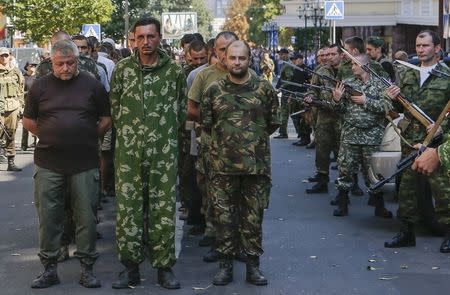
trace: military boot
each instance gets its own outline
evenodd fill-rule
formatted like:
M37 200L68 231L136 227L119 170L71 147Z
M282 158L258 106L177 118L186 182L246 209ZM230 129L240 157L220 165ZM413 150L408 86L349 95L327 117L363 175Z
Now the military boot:
M163 287L167 289L178 289L180 288L180 284L176 279L173 273L171 268L158 268L158 284Z
M8 156L8 164L7 171L13 171L15 172L22 171L22 169L16 166L14 161L15 157L13 156Z
M409 247L413 247L417 244L416 243L413 224L408 222L402 221L400 232L389 241L385 242L384 247L389 248Z
M140 278L139 265L134 263L125 263L126 269L124 270L120 273L117 281L113 282L112 287L112 288L117 289L124 289L128 288L133 287L140 284L141 282Z
M81 263L81 276L79 282L81 285L87 288L97 288L101 287L101 283L100 282L95 276L93 273L93 266L94 265L90 264Z
M376 193L371 193L371 198L373 195L375 209L374 211L374 215L378 217L387 218L392 218L393 216L392 212L386 209L385 206L383 194L383 192L380 192Z
M219 261L219 254L215 249L211 248L203 257L203 261L206 262L215 262Z
M226 285L231 282L233 281L233 261L231 258L227 257L228 258L221 258L219 261L219 269L215 276L214 275L213 284L216 285Z
M69 259L70 258L69 251L69 246L67 245L62 245L61 248L60 255L57 260L59 262L57 263L63 262Z
M348 191L340 190L339 192L340 196L339 197L338 208L334 210L333 215L339 217L348 215L348 204L349 202Z
M40 275L34 280L33 281L31 285L31 288L41 289L42 288L47 288L53 285L59 284L61 282L60 281L57 274L57 264L55 263L48 263L44 265L44 272Z
M443 253L450 253L450 229L448 229L446 235L446 236L442 243L440 247L440 252Z
M328 183L329 179L328 175L322 174L318 174L317 183L309 189L306 189L306 193L309 194L324 193L328 193Z
M345 191L343 190L339 190L338 193L334 199L330 201L330 205L335 206L337 206L339 203L339 201L343 194L345 194ZM347 203L350 204L350 201L348 197Z
M246 281L250 283L258 286L267 285L267 280L264 276L260 270L260 260L258 256L252 256L248 255L248 260L246 264Z
M323 179L324 174L318 173L318 172L313 176L308 178L308 181L311 182L318 182L322 177ZM327 183L329 181L329 177L327 176L326 175L326 179Z

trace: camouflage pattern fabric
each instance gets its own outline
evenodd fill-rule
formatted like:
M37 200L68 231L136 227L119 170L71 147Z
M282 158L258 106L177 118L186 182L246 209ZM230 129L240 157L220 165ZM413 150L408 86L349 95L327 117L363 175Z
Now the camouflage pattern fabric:
M346 59L342 61L340 67L339 65L339 70L336 77L338 80L342 81L346 79L351 78L353 75L351 68L352 67L351 60L347 59ZM377 61L371 60L369 62L369 67L373 69L379 76L389 79L389 75Z
M428 177L419 174L409 169L405 171L402 175L398 196L399 200L399 212L402 219L413 223L418 221L417 212L417 202L421 189L420 180L422 176L430 184L432 195L435 201L435 211L440 222L450 226L450 180L445 170L441 168ZM434 120L436 120L449 99L450 87L450 81L446 78L441 78L431 75L428 78L420 88L420 81L419 72L412 69L406 69L398 82L399 87L404 95L409 98ZM407 112L405 112L405 119L409 122L403 131L403 135L411 144L422 143L426 135L426 128ZM413 150L402 142L402 156L406 158ZM446 73L450 73L450 69L442 63L438 63L435 68ZM445 135L448 135L450 130L448 120L441 125ZM400 112L403 111L402 107L397 103L394 104Z
M178 145L181 128L186 119L186 79L181 70L162 50L158 49L158 60L156 66L144 66L139 63L138 51L133 55L120 61L116 66L111 82L111 90L110 94L113 122L117 131L115 157L117 209L116 241L119 259L124 265L128 262L139 263L144 259L143 249L144 245L143 237L144 229L148 228L148 240L152 267L171 267L175 262L175 212ZM148 204L148 210L144 210L144 204Z
M289 116L291 112L288 95L287 95L283 93L282 95L280 109L280 121L281 125L279 129L279 134L283 136L288 136L287 128L289 117ZM280 81L282 80L287 81L291 81L292 78L294 73L294 69L291 67L284 64L283 65L282 70L280 76L279 82L277 84L277 88L280 88Z
M315 134L316 150L315 161L316 171L321 174L328 175L329 173L330 159L330 152L339 150L340 132L340 118L338 113L320 108L317 108L315 123ZM310 88L307 92L315 98L330 101L332 100L332 93L329 91L321 91L317 89ZM314 74L310 83L318 86L335 87L332 83L319 77ZM335 78L337 71L329 66L323 66L316 73L334 78Z
M438 149L439 156L441 163L442 167L446 170L450 178L450 140L447 140L444 144L440 145Z
M232 175L214 174L210 181L211 192L210 192L213 204L215 220L215 225L218 235L216 236L215 249L219 252L221 256L234 256L238 254L241 248L249 255L255 256L259 256L263 254L262 243L262 225L264 210L269 199L270 185L270 178L265 175Z
M201 106L201 114L204 131L211 136L210 156L211 170L214 173L237 175L248 174L259 174L270 175L270 152L269 135L274 132L279 125L278 114L278 101L275 91L271 85L257 76L251 75L248 81L241 85L234 84L227 78L211 84L206 91Z
M81 72L81 70L86 71L94 75L97 80L101 81L101 78L98 72L97 65L97 64L94 60L90 58L85 56L80 55L77 57L78 63L78 68ZM53 72L51 59L45 59L39 63L36 69L36 79L46 75Z

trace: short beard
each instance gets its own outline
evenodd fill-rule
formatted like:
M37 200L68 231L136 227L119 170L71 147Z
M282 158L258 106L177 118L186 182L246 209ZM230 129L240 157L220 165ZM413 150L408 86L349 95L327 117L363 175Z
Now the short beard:
M232 77L239 79L241 79L247 76L248 72L248 69L244 71L242 71L239 73L232 73L231 71L229 72Z

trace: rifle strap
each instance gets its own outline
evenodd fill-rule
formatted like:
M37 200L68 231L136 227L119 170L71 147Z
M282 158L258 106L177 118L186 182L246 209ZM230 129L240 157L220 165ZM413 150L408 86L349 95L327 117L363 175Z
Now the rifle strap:
M401 132L397 126L389 115L389 108L387 103L384 104L385 112L385 116L388 121L389 121L389 125L391 125L392 126L394 130L400 138L402 142L404 142L408 147L413 148L413 145L409 142L402 136Z

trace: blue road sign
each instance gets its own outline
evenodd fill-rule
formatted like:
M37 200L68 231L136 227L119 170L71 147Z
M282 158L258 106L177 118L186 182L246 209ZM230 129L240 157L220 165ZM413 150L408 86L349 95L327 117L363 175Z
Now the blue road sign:
M325 19L330 20L343 20L344 18L344 1L325 1Z
M101 29L100 24L83 24L82 29L82 35L83 35L87 37L92 36L96 37L101 43Z

